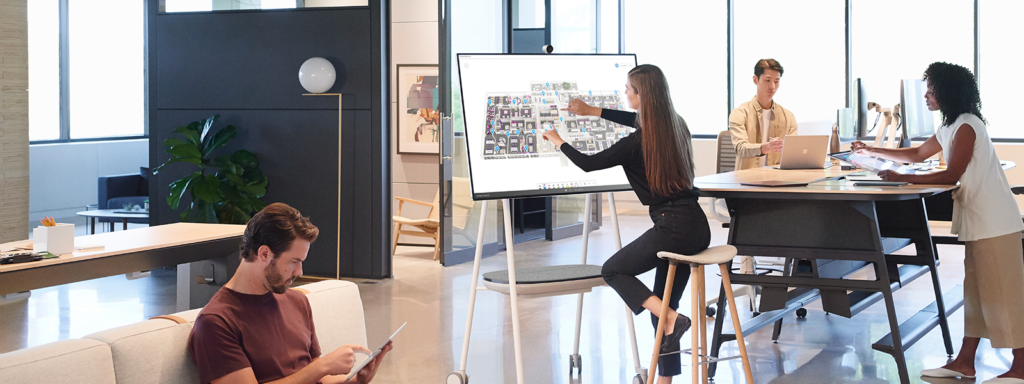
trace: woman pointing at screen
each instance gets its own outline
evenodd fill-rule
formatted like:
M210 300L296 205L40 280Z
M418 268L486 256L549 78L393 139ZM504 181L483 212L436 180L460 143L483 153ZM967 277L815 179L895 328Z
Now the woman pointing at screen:
M669 262L657 257L659 251L693 255L705 250L710 242L710 227L704 212L698 204L699 190L693 186L694 166L690 133L684 120L675 112L665 76L655 65L640 65L628 72L625 94L632 109L638 113L596 108L576 98L565 109L580 116L598 116L616 123L637 128L634 133L620 140L604 151L591 155L584 155L565 142L555 130L544 132L543 138L553 143L577 166L587 172L621 166L633 190L643 205L648 206L654 226L615 254L604 265L602 271L605 281L616 291L636 315L648 309L656 328ZM690 326L690 319L674 311L669 313L661 348L661 354L680 351L680 337ZM671 383L671 377L681 373L680 354L660 357L658 383ZM684 267L677 272L668 305L676 310L690 271ZM635 276L657 268L654 290L649 289Z

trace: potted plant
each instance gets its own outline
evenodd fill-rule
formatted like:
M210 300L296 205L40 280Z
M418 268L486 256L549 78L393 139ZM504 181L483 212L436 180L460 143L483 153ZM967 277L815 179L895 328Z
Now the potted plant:
M171 155L170 159L153 171L156 175L162 168L173 163L187 163L198 169L186 176L171 183L167 201L172 210L177 210L183 197L188 194L190 201L188 207L179 214L182 222L246 224L252 216L267 205L260 199L266 194L267 178L260 170L257 157L252 153L243 149L239 149L229 154L214 155L216 150L224 146L237 135L237 129L230 124L213 133L211 128L220 115L214 115L207 119L176 128L172 131L181 135L185 139L171 138L164 141L165 152Z

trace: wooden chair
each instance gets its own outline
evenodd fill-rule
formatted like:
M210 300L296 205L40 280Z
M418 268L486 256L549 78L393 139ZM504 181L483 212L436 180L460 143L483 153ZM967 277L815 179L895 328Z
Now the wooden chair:
M438 192L435 196L433 203L429 203L402 197L395 197L399 204L397 212L393 219L395 225L393 247L393 255L396 250L398 241L400 235L404 235L433 238L435 243L434 248L433 260L438 260L441 243L439 236L439 210L440 193ZM401 216L404 203L408 203L430 207L432 207L426 219L412 219ZM418 231L414 230L402 230L402 226L410 226L419 229Z

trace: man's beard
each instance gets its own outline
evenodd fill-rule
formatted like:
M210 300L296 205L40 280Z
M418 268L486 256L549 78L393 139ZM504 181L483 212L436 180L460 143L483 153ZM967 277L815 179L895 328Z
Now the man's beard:
M265 269L265 276L271 290L275 293L280 294L284 294L294 279L294 278L285 279L283 275L276 269L276 260L274 260Z

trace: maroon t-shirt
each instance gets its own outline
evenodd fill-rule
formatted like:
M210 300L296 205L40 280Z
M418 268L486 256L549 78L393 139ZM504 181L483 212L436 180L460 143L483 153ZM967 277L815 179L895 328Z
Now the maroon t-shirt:
M192 360L197 366L201 383L208 383L238 370L251 367L259 383L277 380L293 374L309 364L321 354L313 323L310 304L304 294L290 289L284 295L271 292L261 295L244 294L222 287L213 297L197 318L189 340L189 348Z

